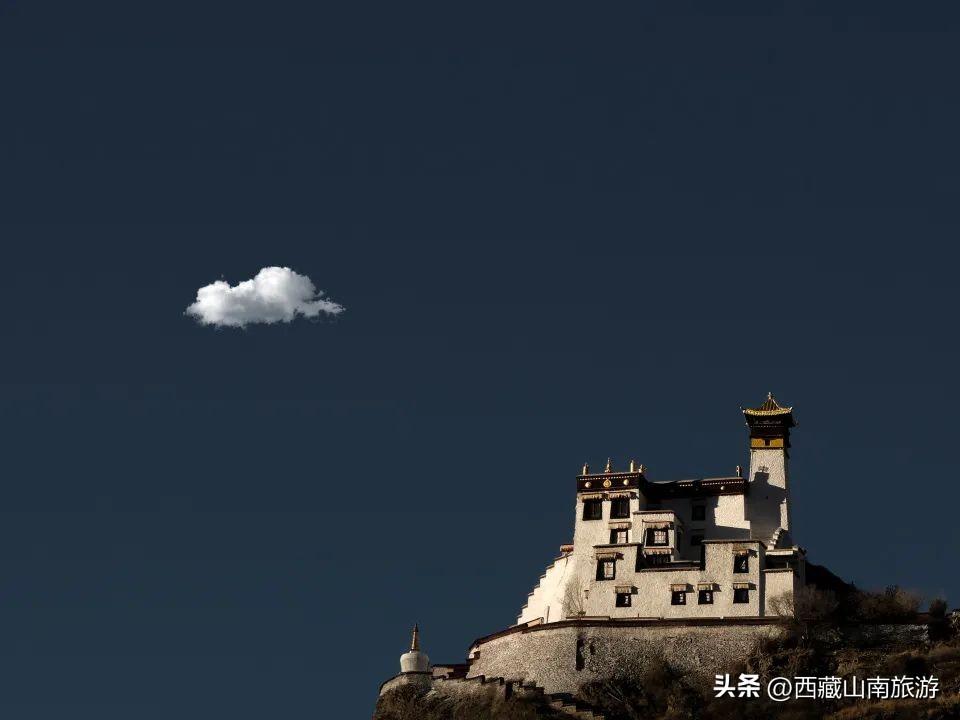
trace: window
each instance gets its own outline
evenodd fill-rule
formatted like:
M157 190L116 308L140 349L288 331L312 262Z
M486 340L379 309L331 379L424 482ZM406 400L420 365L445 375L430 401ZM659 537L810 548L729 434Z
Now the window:
M745 553L734 555L734 566L733 573L749 573L749 555Z
M632 597L631 593L623 592L617 592L616 595L616 607L630 607L631 605Z
M735 588L734 593L733 602L736 603L741 603L741 604L750 602L749 595L749 588Z
M704 539L704 535L700 534L691 534L690 539L690 546L701 546Z
M704 605L705 604L713 604L713 590L699 590L698 595L698 604Z
M692 521L698 522L699 521L701 522L705 520L706 509L704 505L693 505L692 508Z
M672 595L671 602L672 605L686 605L686 591L672 591Z
M610 580L615 579L615 561L611 559L611 560L598 560L596 580Z
M665 529L648 529L647 532L646 544L656 546L666 546L668 543L668 531Z
M583 520L598 520L602 519L602 500L596 499L594 500L584 500L583 516Z
M662 566L668 564L671 560L671 555L668 553L652 553L645 556L645 562L646 566L651 567Z
M610 532L610 544L624 544L628 543L628 530L624 529L612 529Z
M611 511L610 518L623 519L629 518L630 514L629 498L617 498L612 500L611 505Z

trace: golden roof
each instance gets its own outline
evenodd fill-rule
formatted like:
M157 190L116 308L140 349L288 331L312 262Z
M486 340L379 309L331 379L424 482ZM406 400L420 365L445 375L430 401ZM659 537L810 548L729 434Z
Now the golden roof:
M767 398L759 408L746 408L742 410L746 415L761 416L767 416L786 415L792 413L792 407L783 407L778 403L771 393L768 392Z

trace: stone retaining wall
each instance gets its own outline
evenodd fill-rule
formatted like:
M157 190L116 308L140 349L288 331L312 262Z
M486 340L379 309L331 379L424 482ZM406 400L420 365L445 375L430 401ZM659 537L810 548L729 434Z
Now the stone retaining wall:
M605 623L591 624L585 620L536 626L479 640L471 650L471 664L468 677L500 677L510 681L534 682L548 693L575 693L582 683L623 675L640 676L652 662L664 659L683 672L702 676L705 682L712 684L714 674L745 658L759 640L775 636L783 630L774 623L725 621L721 623L684 625Z

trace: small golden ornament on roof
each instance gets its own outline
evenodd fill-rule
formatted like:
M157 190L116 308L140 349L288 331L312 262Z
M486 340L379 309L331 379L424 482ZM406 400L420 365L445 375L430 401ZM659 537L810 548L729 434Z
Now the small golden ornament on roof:
M589 464L585 462L582 467L582 475L586 475L589 474Z
M415 624L412 635L412 638L410 650L412 652L419 651L420 647L419 640L419 631L418 624Z
M611 458L608 457L606 464L606 466L604 472L609 474L612 470L612 463Z

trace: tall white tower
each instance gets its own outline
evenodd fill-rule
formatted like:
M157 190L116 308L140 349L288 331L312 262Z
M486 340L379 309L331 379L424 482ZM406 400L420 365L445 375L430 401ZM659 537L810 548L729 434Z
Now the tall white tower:
M764 541L771 550L774 546L787 547L793 544L790 534L790 516L788 470L790 431L795 425L791 407L782 407L769 392L767 398L758 408L742 408L750 436L750 465L747 501L747 518L751 524L751 537Z

